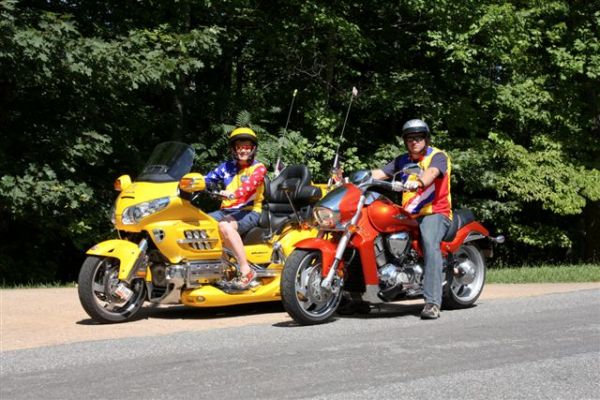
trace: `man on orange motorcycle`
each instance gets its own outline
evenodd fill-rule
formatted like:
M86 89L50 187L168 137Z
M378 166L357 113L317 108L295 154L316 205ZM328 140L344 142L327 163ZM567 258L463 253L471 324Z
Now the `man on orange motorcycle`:
M251 128L241 127L233 130L229 136L229 147L233 159L222 163L204 177L208 185L223 184L226 188L220 192L224 199L219 210L209 214L219 222L219 231L225 247L231 249L236 257L240 268L241 276L234 281L234 288L242 290L247 288L256 277L256 273L248 264L241 236L258 225L262 205L264 189L264 179L267 171L265 165L255 159L258 143L257 135Z
M410 163L417 163L422 171L419 177L403 174L402 179L406 190L402 197L402 204L404 208L416 217L419 223L421 238L421 243L424 255L424 271L423 282L425 305L421 313L421 319L435 319L439 317L442 298L443 276L443 262L440 246L441 242L451 223L452 215L450 185L451 162L446 153L430 145L431 138L429 126L423 121L418 119L412 119L405 123L402 129L402 137L408 152L396 158L381 169L372 170L372 176L376 179L387 179L402 171L403 167Z

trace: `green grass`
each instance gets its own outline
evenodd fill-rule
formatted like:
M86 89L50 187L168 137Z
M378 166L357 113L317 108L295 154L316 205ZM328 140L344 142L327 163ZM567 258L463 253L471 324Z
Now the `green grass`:
M508 267L492 267L487 269L486 283L564 283L587 282L600 282L600 264L578 264L576 265L548 265L532 266ZM42 288L65 288L76 287L76 282L63 283L59 282L45 283L35 283L12 285L0 282L0 289L19 289Z
M600 282L600 264L580 264L576 265L547 265L533 266L490 268L487 271L486 283L564 283L587 282Z
M25 284L8 284L4 282L0 282L0 289L30 289L37 288L35 289L44 288L69 288L76 287L76 282L72 282L64 283L60 282L40 283L36 283L32 282Z

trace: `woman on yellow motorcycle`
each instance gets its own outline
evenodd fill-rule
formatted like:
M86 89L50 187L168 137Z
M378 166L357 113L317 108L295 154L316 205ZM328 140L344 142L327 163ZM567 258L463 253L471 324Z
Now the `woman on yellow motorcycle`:
M256 133L250 128L242 127L233 130L229 136L229 147L233 159L222 163L205 176L207 186L221 184L226 188L219 193L224 197L220 209L209 214L219 222L219 232L226 248L232 250L239 264L241 275L234 282L234 287L241 290L248 288L256 277L256 272L248 264L241 236L258 225L262 205L264 189L264 178L267 171L265 165L255 159L258 143Z

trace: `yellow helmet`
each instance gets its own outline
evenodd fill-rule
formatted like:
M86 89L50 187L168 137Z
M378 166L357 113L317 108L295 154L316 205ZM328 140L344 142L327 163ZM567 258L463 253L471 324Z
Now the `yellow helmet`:
M228 145L233 146L234 142L238 140L249 140L256 146L258 145L258 141L256 133L251 129L247 127L240 127L233 130L230 134L228 139L230 144Z

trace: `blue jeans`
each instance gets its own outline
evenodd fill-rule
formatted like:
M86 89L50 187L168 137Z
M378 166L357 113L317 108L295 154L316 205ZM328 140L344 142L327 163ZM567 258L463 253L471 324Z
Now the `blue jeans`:
M425 302L441 306L442 298L443 270L443 261L440 246L441 242L449 227L451 222L446 216L439 214L433 214L418 218L421 237L421 241L424 257L424 268L423 283Z
M209 213L210 216L219 222L223 220L226 216L230 216L236 220L238 225L238 232L241 236L246 233L251 229L258 226L260 214L258 212L242 210L217 210Z

